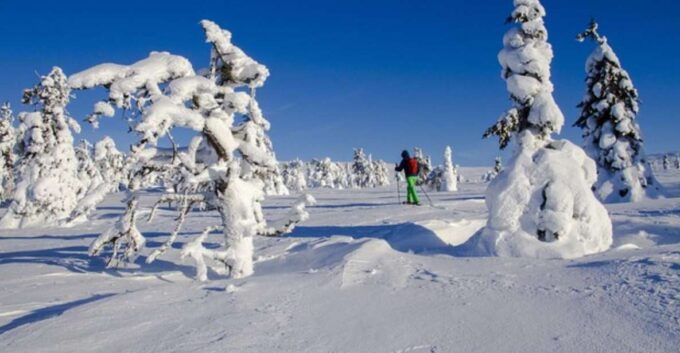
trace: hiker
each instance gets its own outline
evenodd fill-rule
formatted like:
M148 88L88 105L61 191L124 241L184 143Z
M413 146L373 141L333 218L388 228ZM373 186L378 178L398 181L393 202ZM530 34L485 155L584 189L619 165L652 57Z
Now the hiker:
M418 196L416 192L416 183L418 179L419 169L419 164L417 158L411 158L408 151L404 150L401 154L402 160L400 164L395 167L395 171L399 172L403 170L405 174L407 186L407 204L418 205L420 204Z

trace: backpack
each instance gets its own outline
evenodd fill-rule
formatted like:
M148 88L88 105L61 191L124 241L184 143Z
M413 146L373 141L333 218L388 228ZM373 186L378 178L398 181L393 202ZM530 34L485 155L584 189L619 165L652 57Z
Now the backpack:
M411 158L407 161L407 165L406 172L409 175L415 175L419 174L419 163L417 158Z

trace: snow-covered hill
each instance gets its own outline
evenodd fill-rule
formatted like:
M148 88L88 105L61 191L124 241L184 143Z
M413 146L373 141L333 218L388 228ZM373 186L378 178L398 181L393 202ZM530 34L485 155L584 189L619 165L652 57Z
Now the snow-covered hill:
M187 239L180 237L175 249L148 266L141 255L134 264L107 271L101 258L88 258L87 245L123 211L122 195L111 195L98 209L93 222L69 229L34 229L0 232L0 352L466 352L675 352L680 344L680 175L677 171L660 171L659 178L672 196L665 199L607 206L614 224L614 246L607 252L574 260L548 260L467 256L463 244L485 223L487 213L483 195L486 185L478 182L479 176L459 185L459 193L429 193L437 207L399 205L396 189L340 190L312 189L319 204L309 208L312 217L284 238L256 238L255 275L241 280L228 279L211 270L208 283L194 281L194 265L179 258L179 249ZM160 245L173 229L175 211L162 208L153 224L138 224L149 240L144 255ZM217 223L217 213L190 216L184 235L195 235L207 225ZM264 205L267 217L278 217L295 196L272 198ZM463 176L482 174L483 169L463 170ZM148 206L156 195L150 193L141 200ZM211 242L220 242L220 235L212 235Z

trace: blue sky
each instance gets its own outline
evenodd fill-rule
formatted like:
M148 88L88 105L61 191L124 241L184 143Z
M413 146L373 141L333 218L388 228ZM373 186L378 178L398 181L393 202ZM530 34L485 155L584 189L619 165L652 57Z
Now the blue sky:
M466 165L491 165L498 151L496 140L481 140L481 134L510 104L496 57L503 33L510 27L503 22L512 8L512 0L454 1L367 1L126 1L30 1L0 0L0 99L12 102L16 111L31 108L19 106L20 91L36 82L36 72L45 74L53 65L61 66L68 75L102 62L131 63L147 56L150 50L165 50L189 58L197 69L207 65L209 49L197 22L207 17L233 32L234 42L257 60L267 65L272 73L266 85L258 91L258 100L272 124L271 134L279 159L326 157L347 161L354 147L363 147L379 159L397 160L402 149L420 145L439 162L445 145L453 146L455 163ZM547 26L555 54L553 77L556 99L568 119L561 135L580 143L580 131L570 126L580 113L576 107L584 92L584 61L593 48L593 43L577 43L573 36L584 28L591 17L595 17L639 90L643 102L639 118L648 153L678 149L680 93L677 37L680 38L680 2L668 0L638 1L593 0L545 0ZM109 134L125 149L132 139L121 119L106 119L98 132L85 125L78 138L98 139ZM78 94L69 109L74 117L83 118L101 92Z

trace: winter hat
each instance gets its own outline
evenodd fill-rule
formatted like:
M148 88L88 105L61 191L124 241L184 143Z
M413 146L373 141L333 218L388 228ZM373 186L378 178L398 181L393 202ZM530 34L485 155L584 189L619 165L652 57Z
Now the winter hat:
M409 158L410 156L407 150L403 150L405 151L402 151L401 156L403 158Z

